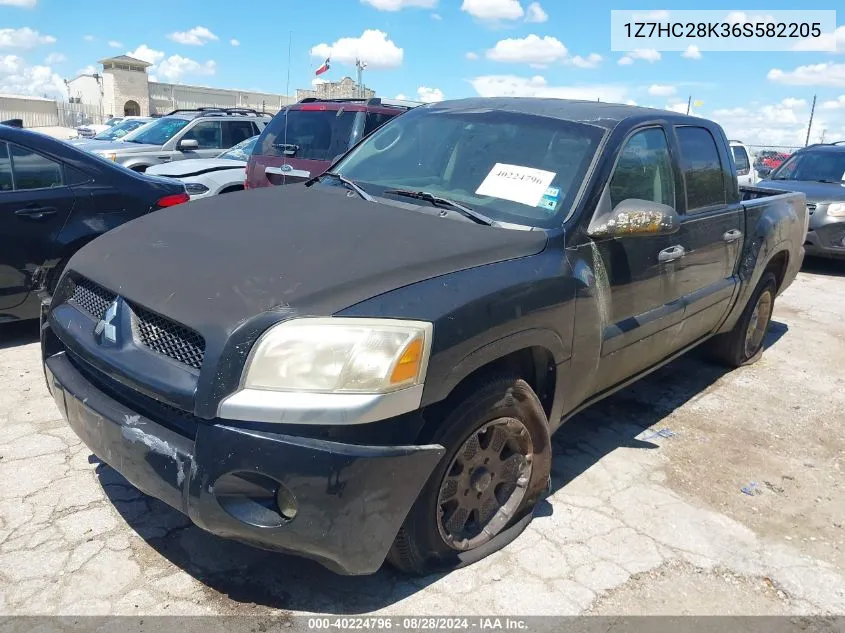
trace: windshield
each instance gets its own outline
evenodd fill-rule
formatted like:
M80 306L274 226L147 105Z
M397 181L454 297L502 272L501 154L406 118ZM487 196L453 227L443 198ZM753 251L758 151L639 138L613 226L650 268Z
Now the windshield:
M122 121L124 119L121 117L115 117L108 120L104 123L105 125L111 127Z
M148 121L133 119L131 120L125 120L94 136L94 140L116 140L125 136L130 132L146 124Z
M261 155L314 160L331 161L339 154L346 152L350 144L351 136L357 113L356 111L295 109L278 113L268 125L264 133L260 148L256 153Z
M256 135L239 143L218 155L216 158L242 161L247 162L250 156L253 152L259 135Z
M175 117L165 117L153 122L143 130L129 138L123 139L128 142L158 145L163 145L166 143L190 122L189 120Z
M797 153L792 156L771 174L770 178L774 180L815 181L826 181L841 182L845 181L845 152L809 150Z
M461 203L497 221L545 227L559 226L571 208L605 131L595 126L550 118L502 111L438 109L434 107L420 107L397 117L367 138L336 166L335 171L356 182L373 195L381 195L388 189L423 191Z

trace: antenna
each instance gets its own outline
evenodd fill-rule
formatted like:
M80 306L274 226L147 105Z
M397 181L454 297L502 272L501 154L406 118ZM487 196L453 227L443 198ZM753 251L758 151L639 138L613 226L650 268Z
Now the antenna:
M290 78L291 62L292 40L292 29L289 33L289 40L288 61L287 76L285 94L286 98L290 99ZM286 106L286 110L284 114L285 119L284 128L284 142L286 148L287 146L287 140L288 118L289 111L287 109L287 103Z

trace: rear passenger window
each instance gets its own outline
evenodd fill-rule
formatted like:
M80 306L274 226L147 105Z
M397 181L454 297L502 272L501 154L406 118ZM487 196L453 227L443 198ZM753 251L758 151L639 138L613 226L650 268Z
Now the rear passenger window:
M659 128L650 128L636 133L630 138L621 152L610 182L610 192L613 208L626 199L637 199L651 201L675 207L674 182L672 165L664 132Z
M8 147L6 143L0 142L0 191L11 191L13 187L11 169L11 163L8 151Z
M41 189L62 186L62 168L60 164L19 146L11 145L12 168L14 172L15 190Z
M723 170L715 140L706 128L686 126L676 128L680 149L682 167L686 184L687 200L687 211L691 212L708 207L725 204L726 199Z
M223 121L224 130L223 147L230 148L239 143L257 134L256 126L251 121L245 120L233 120L231 121Z

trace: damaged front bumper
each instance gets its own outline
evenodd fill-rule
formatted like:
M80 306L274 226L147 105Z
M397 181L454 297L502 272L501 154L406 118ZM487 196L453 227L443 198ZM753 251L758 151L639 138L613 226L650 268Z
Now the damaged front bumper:
M195 524L212 533L267 549L298 554L316 560L339 574L369 574L380 568L401 524L445 450L440 445L383 447L352 445L250 430L219 423L199 423L195 438L187 437L134 411L97 388L75 367L64 351L45 358L45 374L50 391L73 430L95 454L142 491L161 500L190 517Z

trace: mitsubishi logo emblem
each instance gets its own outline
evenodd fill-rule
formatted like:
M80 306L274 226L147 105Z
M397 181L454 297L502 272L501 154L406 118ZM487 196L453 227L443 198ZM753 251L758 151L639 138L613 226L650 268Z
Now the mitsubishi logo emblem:
M118 299L115 299L110 305L103 316L97 324L94 331L95 335L102 337L102 341L106 341L110 343L116 343L117 337L117 331L114 322L117 318L118 306Z

